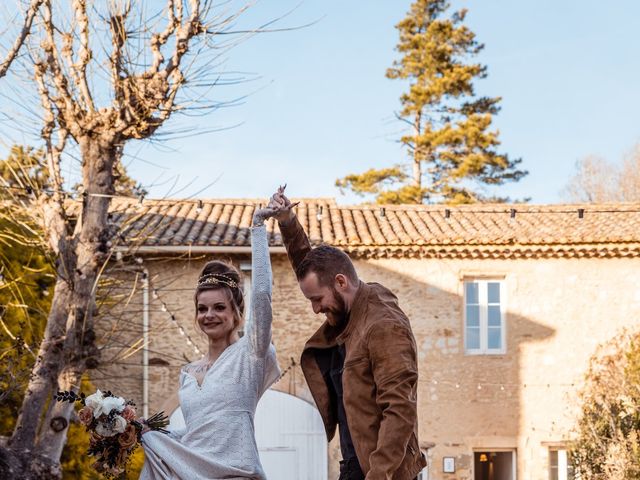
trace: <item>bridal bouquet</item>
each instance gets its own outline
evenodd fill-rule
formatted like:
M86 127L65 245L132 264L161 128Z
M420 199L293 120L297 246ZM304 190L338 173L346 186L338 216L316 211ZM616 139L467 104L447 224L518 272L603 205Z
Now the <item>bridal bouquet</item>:
M130 456L140 443L144 425L136 419L135 404L113 394L109 391L105 392L98 390L94 394L87 396L69 391L63 391L56 394L57 401L79 402L83 407L78 413L79 420L91 434L88 455L96 457L96 462L92 465L97 471L111 478L121 476L125 471ZM151 430L169 433L164 429L169 423L163 411L159 412L143 422Z

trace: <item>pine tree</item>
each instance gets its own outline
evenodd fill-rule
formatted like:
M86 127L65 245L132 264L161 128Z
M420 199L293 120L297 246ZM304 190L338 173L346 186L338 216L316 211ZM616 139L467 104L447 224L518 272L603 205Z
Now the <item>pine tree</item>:
M497 186L509 181L517 181L528 172L516 169L521 159L511 160L507 155L496 152L500 144L497 131L491 130L492 116L499 111L500 97L475 97L473 80L485 78L487 74L486 66L469 61L484 48L477 41L474 33L463 24L467 11L463 10L453 13L450 18L443 18L450 5L446 0L416 0L411 6L409 13L397 26L401 37L396 49L403 56L385 73L388 78L409 81L409 91L401 96L402 109L397 114L398 119L408 125L409 131L399 140L411 156L410 162L379 170L371 169L361 174L352 174L336 181L336 186L362 195L373 194L378 203L470 203L478 201L505 201L500 198L489 198L481 192L485 186Z

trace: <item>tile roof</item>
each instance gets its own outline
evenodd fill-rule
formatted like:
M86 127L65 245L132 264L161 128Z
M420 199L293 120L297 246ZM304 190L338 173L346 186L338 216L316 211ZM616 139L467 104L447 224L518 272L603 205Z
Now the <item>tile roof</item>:
M297 215L313 243L325 242L340 247L354 255L375 256L409 256L455 258L620 257L640 257L640 204L569 205L485 204L450 207L439 205L371 205L349 206L337 205L332 198L298 199ZM236 247L249 246L249 229L254 209L266 201L251 199L189 200L145 200L141 205L136 199L114 198L111 205L111 218L119 227L127 244L146 247L198 247L221 246ZM271 246L283 246L277 223L270 220L267 225ZM510 216L513 208L516 217Z

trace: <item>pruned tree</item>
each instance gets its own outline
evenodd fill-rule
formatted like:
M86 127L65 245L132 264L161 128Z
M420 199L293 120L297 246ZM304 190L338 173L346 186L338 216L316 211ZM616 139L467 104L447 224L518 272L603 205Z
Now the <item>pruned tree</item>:
M192 108L207 112L218 105L207 95L219 82L214 60L235 43L233 25L246 7L233 10L230 2L218 7L208 0L166 0L162 11L150 13L147 3L115 0L93 4L85 0L62 2L42 0L24 47L29 54L21 56L20 63L32 80L42 112L40 134L44 144L47 178L47 188L25 187L32 209L41 213L41 223L50 250L56 259L55 270L56 279L45 329L15 427L4 454L22 460L11 463L21 479L56 474L73 405L51 401L52 393L58 390L77 390L84 372L101 364L96 341L96 290L102 273L118 240L108 220L108 210L121 170L120 162L126 142L151 138L175 112ZM81 210L75 218L70 215L62 165L65 154L71 149L77 150L82 176Z
M601 346L591 359L591 364L586 376L586 384L581 394L581 411L576 430L576 437L571 446L571 460L577 475L583 480L632 480L640 478L640 334L624 332Z
M30 1L25 9L23 21L18 32L16 32L14 41L10 45L5 54L4 58L0 64L0 78L5 76L13 63L18 57L27 38L31 31L34 21L43 2L43 0L30 0Z
M482 188L520 180L527 172L516 169L522 160L514 160L496 150L500 144L497 131L491 130L492 118L499 110L500 97L475 97L474 80L486 77L487 67L470 60L484 48L477 41L473 32L464 25L466 10L455 11L449 18L444 17L450 5L446 0L417 0L412 3L409 13L397 26L401 37L396 49L403 55L387 72L387 78L409 81L409 91L401 96L402 109L395 115L407 128L407 133L399 140L409 153L410 161L382 169L371 169L361 174L351 174L335 182L340 189L349 189L360 195L373 195L377 203L468 203L485 200Z
M623 159L620 163L612 163L601 157L589 156L577 161L575 167L575 171L562 192L564 197L573 202L584 203L631 202L640 202L640 144L634 147Z

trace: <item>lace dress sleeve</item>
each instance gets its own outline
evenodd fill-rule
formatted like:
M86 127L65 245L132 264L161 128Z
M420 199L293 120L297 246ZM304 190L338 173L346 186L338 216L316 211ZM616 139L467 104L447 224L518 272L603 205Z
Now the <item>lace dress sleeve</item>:
M246 333L253 352L259 357L264 357L268 352L271 340L272 308L271 304L272 290L272 273L268 247L266 227L264 225L251 228L252 260L252 285L251 298L252 320Z

